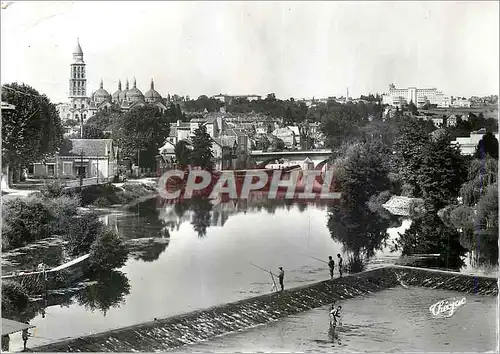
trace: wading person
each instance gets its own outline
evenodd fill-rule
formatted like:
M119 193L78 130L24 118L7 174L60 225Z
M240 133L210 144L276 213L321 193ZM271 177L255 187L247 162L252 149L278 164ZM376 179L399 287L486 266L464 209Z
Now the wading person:
M329 266L330 275L331 279L333 279L334 265L334 261L332 257L333 256L329 256L328 266Z
M339 277L342 277L342 273L343 269L342 270L343 265L342 261L343 262L342 258L340 254L337 254L338 259L339 275L340 273Z
M279 267L279 274L278 279L279 277L279 282L281 289L281 291L284 291L284 272L282 267Z
M22 334L22 339L24 343L24 351L28 350L27 349L27 343L29 335L27 327L26 329L23 329ZM27 323L26 321L25 323L29 325L28 321Z

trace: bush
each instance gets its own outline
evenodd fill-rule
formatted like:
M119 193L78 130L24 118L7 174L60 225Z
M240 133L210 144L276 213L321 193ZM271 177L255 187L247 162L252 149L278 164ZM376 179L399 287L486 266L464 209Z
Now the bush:
M100 207L104 207L112 205L111 204L111 200L105 197L99 197L94 201L93 205Z
M54 181L52 182L47 183L40 189L40 193L46 198L56 198L62 196L64 192L64 188L62 184L58 181Z
M53 221L53 217L46 205L43 201L37 198L24 199L17 198L6 202L4 208L2 229L2 241L3 247L9 249L23 246L29 243L51 236L51 225Z
M51 229L51 233L57 235L64 235L68 230L73 223L75 218L78 214L78 209L80 205L80 197L72 197L64 195L54 199L44 200L52 216Z
M96 214L91 212L73 218L71 224L69 224L67 230L64 235L65 240L68 242L66 246L69 254L72 256L81 256L87 253L94 242L105 230L105 225L101 222Z
M25 289L18 282L10 280L2 281L2 317L7 318L11 318L12 316L24 311L27 307L29 302L29 297Z
M126 246L117 233L107 227L106 229L98 235L90 248L90 252L89 261L91 269L99 272L111 270L123 266L128 258L128 251Z

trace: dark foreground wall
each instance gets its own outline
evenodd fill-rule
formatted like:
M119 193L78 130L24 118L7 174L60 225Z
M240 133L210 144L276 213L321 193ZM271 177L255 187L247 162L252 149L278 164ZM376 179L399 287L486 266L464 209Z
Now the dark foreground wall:
M406 267L386 267L344 277L340 279L330 280L288 290L283 293L268 294L160 320L93 335L55 343L32 349L36 352L63 352L84 351L99 352L162 351L227 333L272 321L293 314L330 304L333 300L346 299L367 294L400 285L400 281L407 285L420 286L493 296L498 294L497 278L475 277L460 274Z

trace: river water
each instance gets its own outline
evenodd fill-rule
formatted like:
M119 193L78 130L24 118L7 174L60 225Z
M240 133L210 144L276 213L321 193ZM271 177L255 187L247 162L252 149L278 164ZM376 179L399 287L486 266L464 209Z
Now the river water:
M67 338L91 334L153 320L254 296L272 291L272 279L269 273L259 268L278 272L278 265L285 269L285 287L294 287L323 280L329 277L326 263L321 261L340 253L347 257L341 243L333 239L327 224L327 207L319 205L294 205L258 203L244 205L228 203L212 206L202 203L191 205L165 205L154 199L137 205L130 210L113 213L103 217L103 221L120 232L126 240L132 252L124 267L82 290L78 290L60 300L49 302L43 315L39 309L26 319L36 327L27 347L32 347ZM399 255L383 247L370 261L368 268L394 262ZM18 350L22 348L20 336L12 336L9 350ZM406 221L400 230L390 229L390 235L402 230L410 225ZM379 302L377 294L372 301ZM397 327L405 322L396 322ZM269 333L270 343L273 337Z
M344 313L341 326L333 336L329 329L329 306L309 311L239 333L226 335L206 342L175 349L176 352L191 353L202 352L380 352L481 352L496 350L496 313L497 301L494 297L466 295L454 292L412 287L407 289L401 287L382 291L368 296L346 300L341 303ZM458 309L452 317L439 319L433 318L429 310L429 306L443 299L455 296L466 297L467 303Z

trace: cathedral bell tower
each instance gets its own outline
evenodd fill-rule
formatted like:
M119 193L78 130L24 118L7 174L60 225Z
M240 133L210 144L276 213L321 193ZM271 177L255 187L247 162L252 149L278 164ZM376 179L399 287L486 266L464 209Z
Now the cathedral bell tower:
M78 38L77 43L73 52L73 61L70 67L69 93L70 109L72 118L82 124L86 121L88 114L88 99L86 93L86 86L87 82L86 77L86 65L83 59L83 53Z

